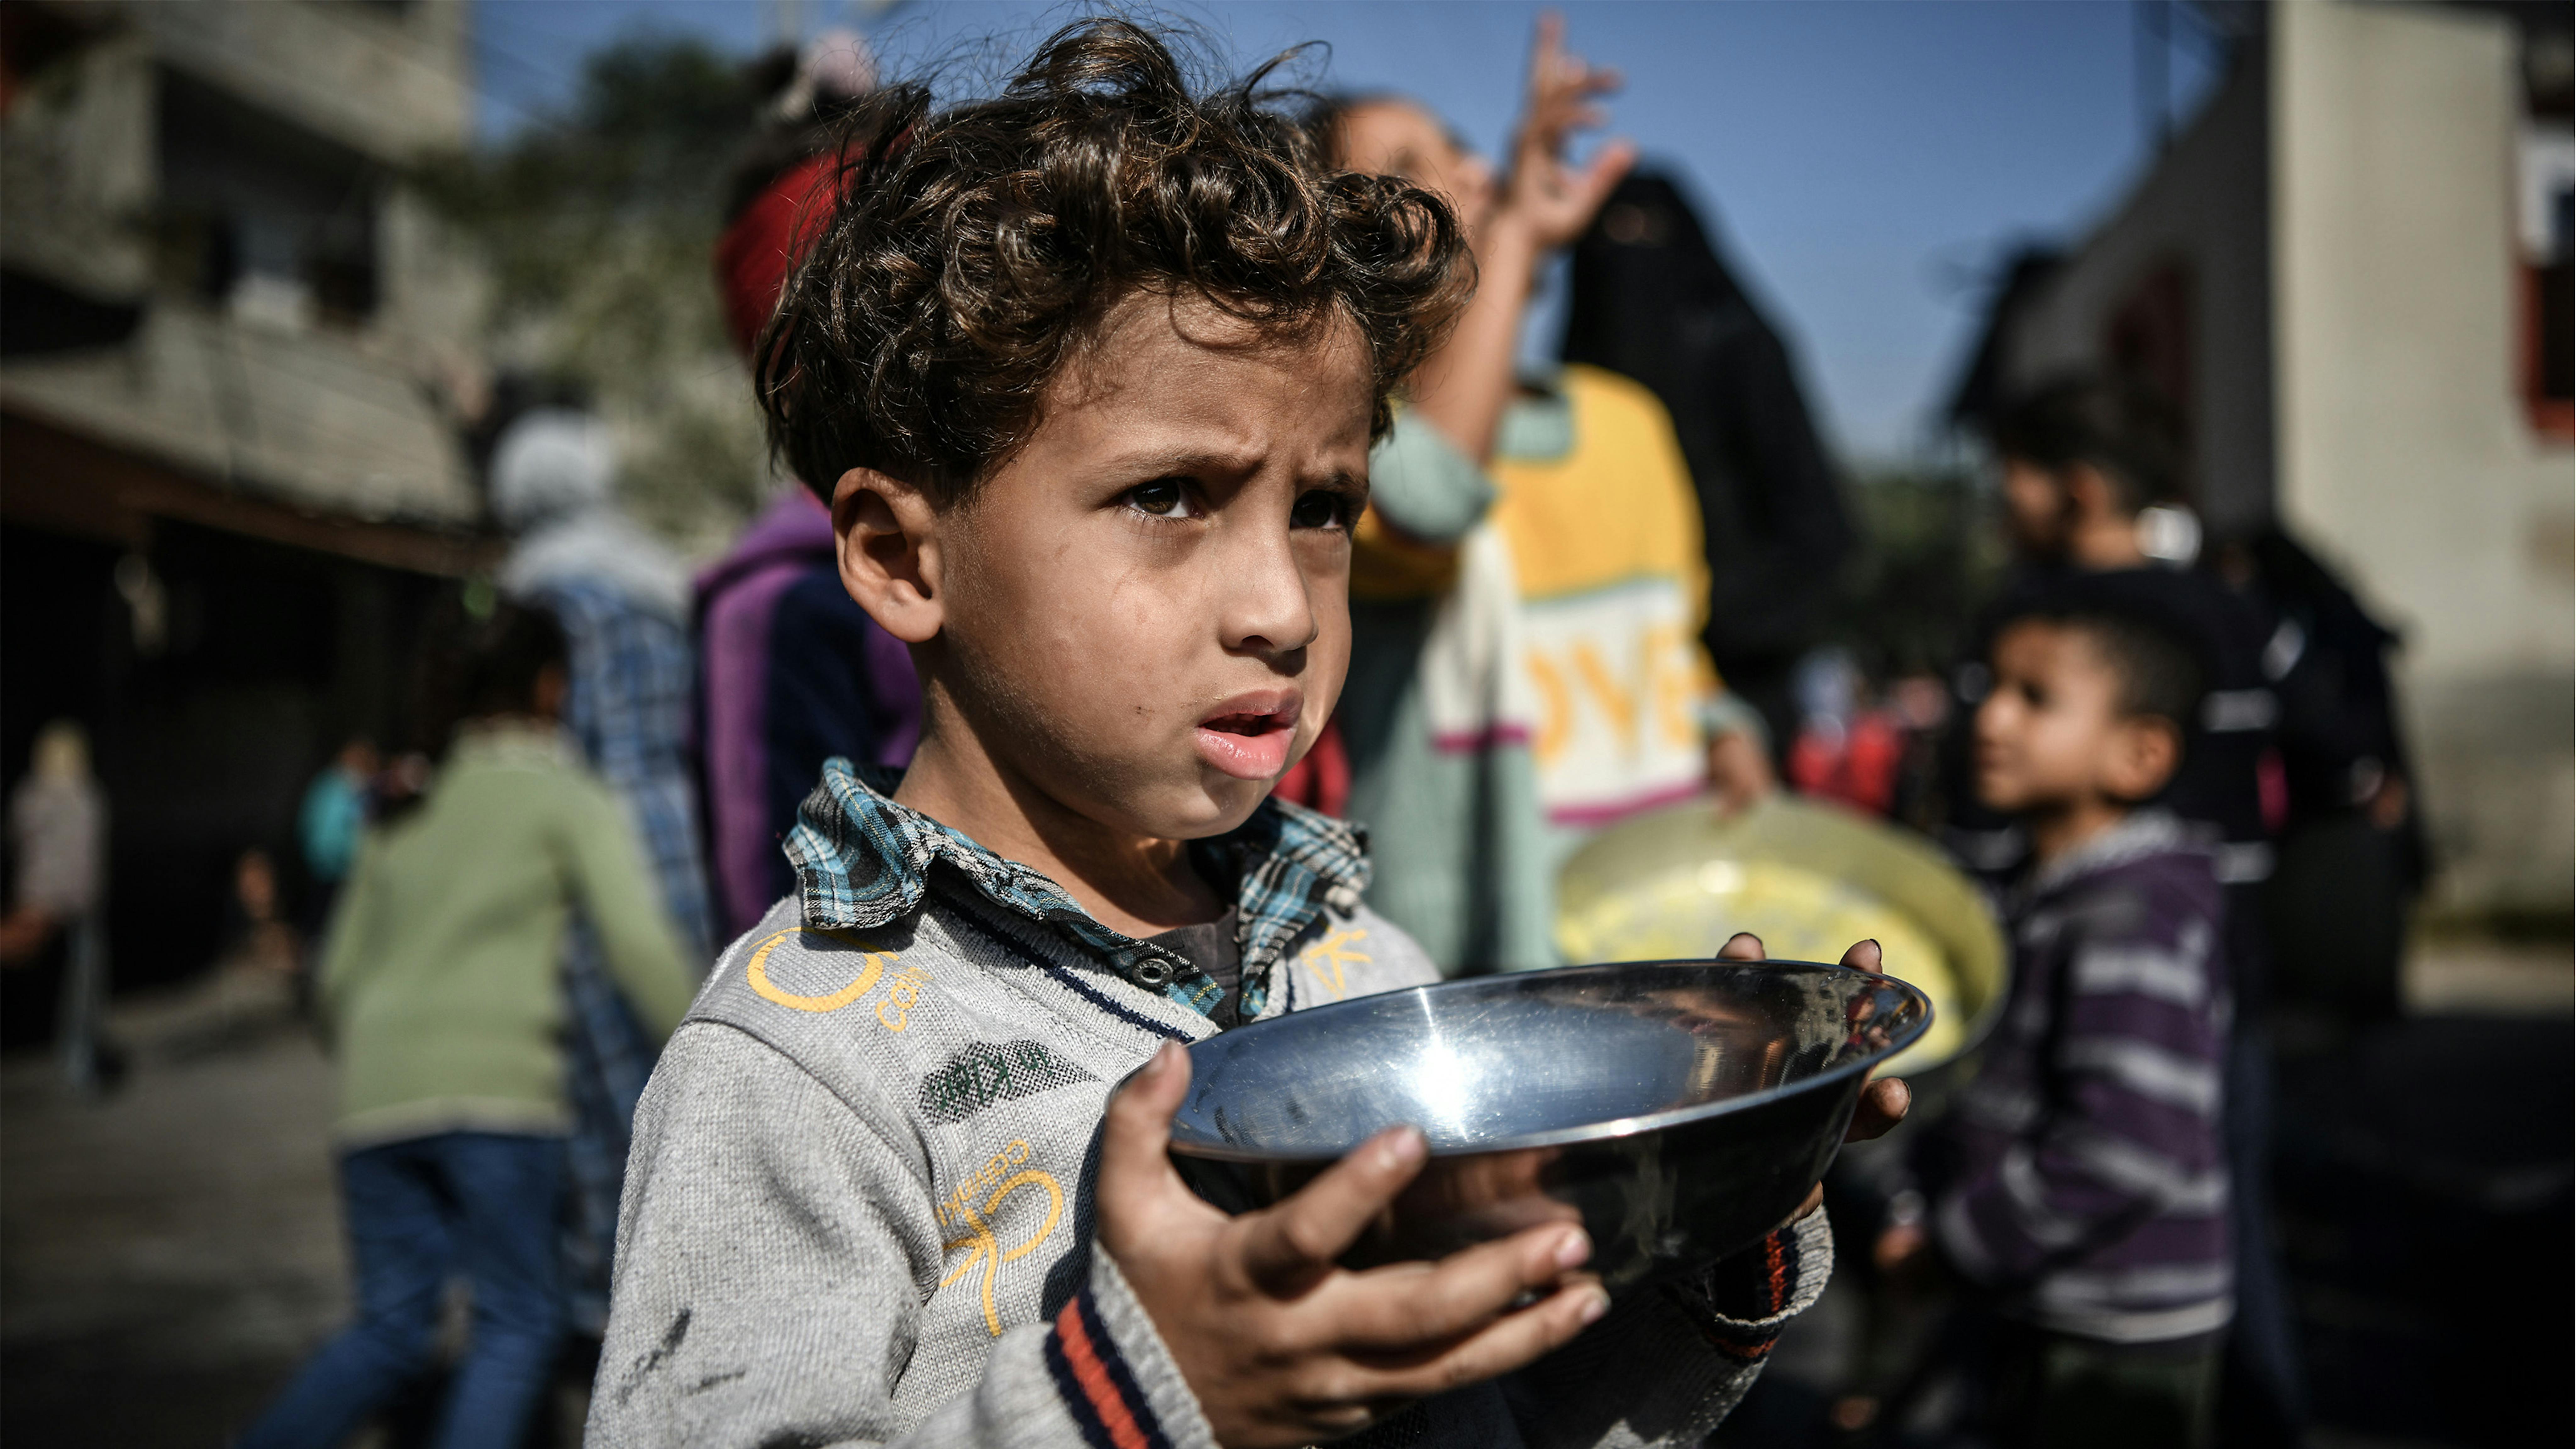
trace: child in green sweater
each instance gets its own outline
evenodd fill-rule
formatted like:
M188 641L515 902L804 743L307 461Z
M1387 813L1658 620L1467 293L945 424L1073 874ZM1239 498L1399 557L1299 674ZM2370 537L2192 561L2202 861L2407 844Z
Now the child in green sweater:
M446 1279L462 1273L473 1285L473 1344L454 1378L435 1443L461 1446L515 1443L546 1380L562 1320L555 1237L569 1115L560 1042L566 1012L556 972L562 935L576 906L593 924L610 967L642 1024L660 1041L688 1008L693 980L622 809L604 785L576 762L556 727L565 687L563 634L544 611L505 605L469 629L458 659L457 700L464 716L440 774L417 807L366 842L334 921L322 969L322 1000L339 1059L341 1178L361 1300L357 1321L321 1350L242 1442L246 1446L337 1445L433 1355Z

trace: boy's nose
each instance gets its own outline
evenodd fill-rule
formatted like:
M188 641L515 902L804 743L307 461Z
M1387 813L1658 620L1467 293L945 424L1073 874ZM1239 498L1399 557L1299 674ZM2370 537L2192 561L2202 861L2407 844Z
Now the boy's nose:
M1989 694L1977 708L1971 720L1971 739L1980 742L2001 738L2006 722L2002 717L2003 702L2001 690Z
M1285 531L1265 530L1219 560L1222 606L1220 614L1221 642L1230 651L1274 657L1303 650L1314 641L1320 627L1303 570L1299 568Z

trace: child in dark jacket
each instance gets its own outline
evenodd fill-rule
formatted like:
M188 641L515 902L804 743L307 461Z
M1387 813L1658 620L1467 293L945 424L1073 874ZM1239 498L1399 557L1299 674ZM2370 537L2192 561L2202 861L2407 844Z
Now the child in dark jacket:
M2034 844L2034 861L2006 900L2015 967L2011 993L1974 1082L1924 1154L1932 1193L1928 1235L1943 1259L1996 1310L1993 1432L2006 1445L2195 1444L2207 1439L2219 1343L2232 1311L2227 1171L2220 1133L2223 1046L2231 1007L2223 948L2223 902L2206 844L2151 802L2174 774L2202 691L2195 650L2096 588L2042 599L1998 632L1990 661L1994 681L1974 720L1976 786L1983 804L2019 818Z

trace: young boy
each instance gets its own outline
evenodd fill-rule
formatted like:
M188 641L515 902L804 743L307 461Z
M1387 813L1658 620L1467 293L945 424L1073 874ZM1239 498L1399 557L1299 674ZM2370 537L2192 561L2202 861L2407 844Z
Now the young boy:
M2227 1437L2252 1442L2295 1442L2304 1411L2284 1271L2272 1243L2265 1201L2270 1137L2266 899L2275 850L2265 799L2277 745L2296 759L2306 752L2281 734L2283 694L2302 655L2297 628L2284 633L2217 577L2189 565L2199 527L2183 507L2187 472L2177 419L2169 402L2137 382L2078 372L2047 381L2005 407L1989 425L2016 569L1966 657L1982 663L1993 639L1992 619L2013 615L2066 579L2100 580L2130 592L2141 615L2204 641L2204 695L2191 749L2159 802L2187 825L2210 834L2212 867L2227 899L2223 946L2235 1015L2231 1024L2226 1135L2236 1194L2232 1207L2238 1310L2225 1347ZM1970 746L1956 730L1943 751L1950 847L1973 868L1996 879L2022 865L2029 846L2016 827L1976 803ZM1982 672L1972 666L1955 680L1960 719L1974 714Z
M1160 41L1124 22L1061 31L995 101L936 113L919 87L881 92L862 161L761 344L760 395L792 472L830 487L843 582L881 627L911 645L924 689L924 736L891 797L836 759L787 844L800 888L730 950L661 1061L640 1112L590 1436L599 1445L1299 1445L1347 1435L1391 1414L1410 1445L1693 1443L1740 1394L1785 1316L1812 1299L1829 1268L1822 1215L1807 1213L1745 1258L1611 1303L1587 1276L1581 1230L1548 1225L1438 1261L1347 1273L1333 1261L1423 1162L1421 1135L1390 1129L1275 1209L1231 1219L1189 1194L1163 1153L1193 1042L1236 1022L1436 978L1418 948L1359 904L1368 864L1354 831L1265 797L1330 714L1347 663L1349 543L1391 382L1409 372L1465 282L1456 225L1439 201L1398 181L1322 173L1301 135L1238 88L1194 96ZM1581 1348L1489 1385L1590 1329Z
M339 1060L341 1179L358 1280L358 1320L322 1349L241 1442L248 1449L338 1446L392 1395L435 1361L448 1277L466 1276L474 1297L471 1347L456 1371L433 1443L450 1447L515 1444L548 1379L565 1316L557 1242L568 1127L560 949L574 907L593 923L604 962L654 1040L667 1035L689 1001L694 975L659 898L627 814L605 784L578 764L558 723L567 686L564 635L545 611L505 604L463 631L452 705L464 717L440 773L417 805L367 841L338 907L321 971L321 999Z
M2026 606L2000 628L1990 657L1994 683L1973 720L1978 797L2028 830L2034 861L2008 901L2015 956L2011 997L1985 1050L1984 1067L1931 1147L1931 1235L1954 1270L1990 1294L2000 1316L1994 1429L2010 1445L2182 1445L2204 1440L2213 1406L2218 1343L2232 1312L2227 1164L2221 1141L2222 1067L2230 1001L2222 949L2223 903L2206 844L2152 802L2176 772L2202 693L2194 648L2147 621L2132 590L2093 579ZM1882 1243L1882 1260L1899 1258L1912 1243Z

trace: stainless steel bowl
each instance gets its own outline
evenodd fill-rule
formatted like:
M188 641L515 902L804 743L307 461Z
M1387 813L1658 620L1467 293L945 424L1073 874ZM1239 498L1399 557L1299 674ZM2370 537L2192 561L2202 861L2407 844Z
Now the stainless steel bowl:
M1197 1193L1231 1212L1259 1209L1284 1198L1381 1128L1407 1122L1426 1133L1432 1157L1420 1176L1344 1260L1355 1265L1437 1256L1544 1221L1581 1221L1595 1243L1593 1266L1615 1293L1661 1269L1702 1265L1751 1244L1788 1216L1833 1160L1869 1072L1924 1031L1932 1010L1921 991L1893 978L1817 963L1693 961L1614 964L1456 981L1345 1001L1256 1023L1193 1044L1191 1093L1173 1122L1172 1158Z

